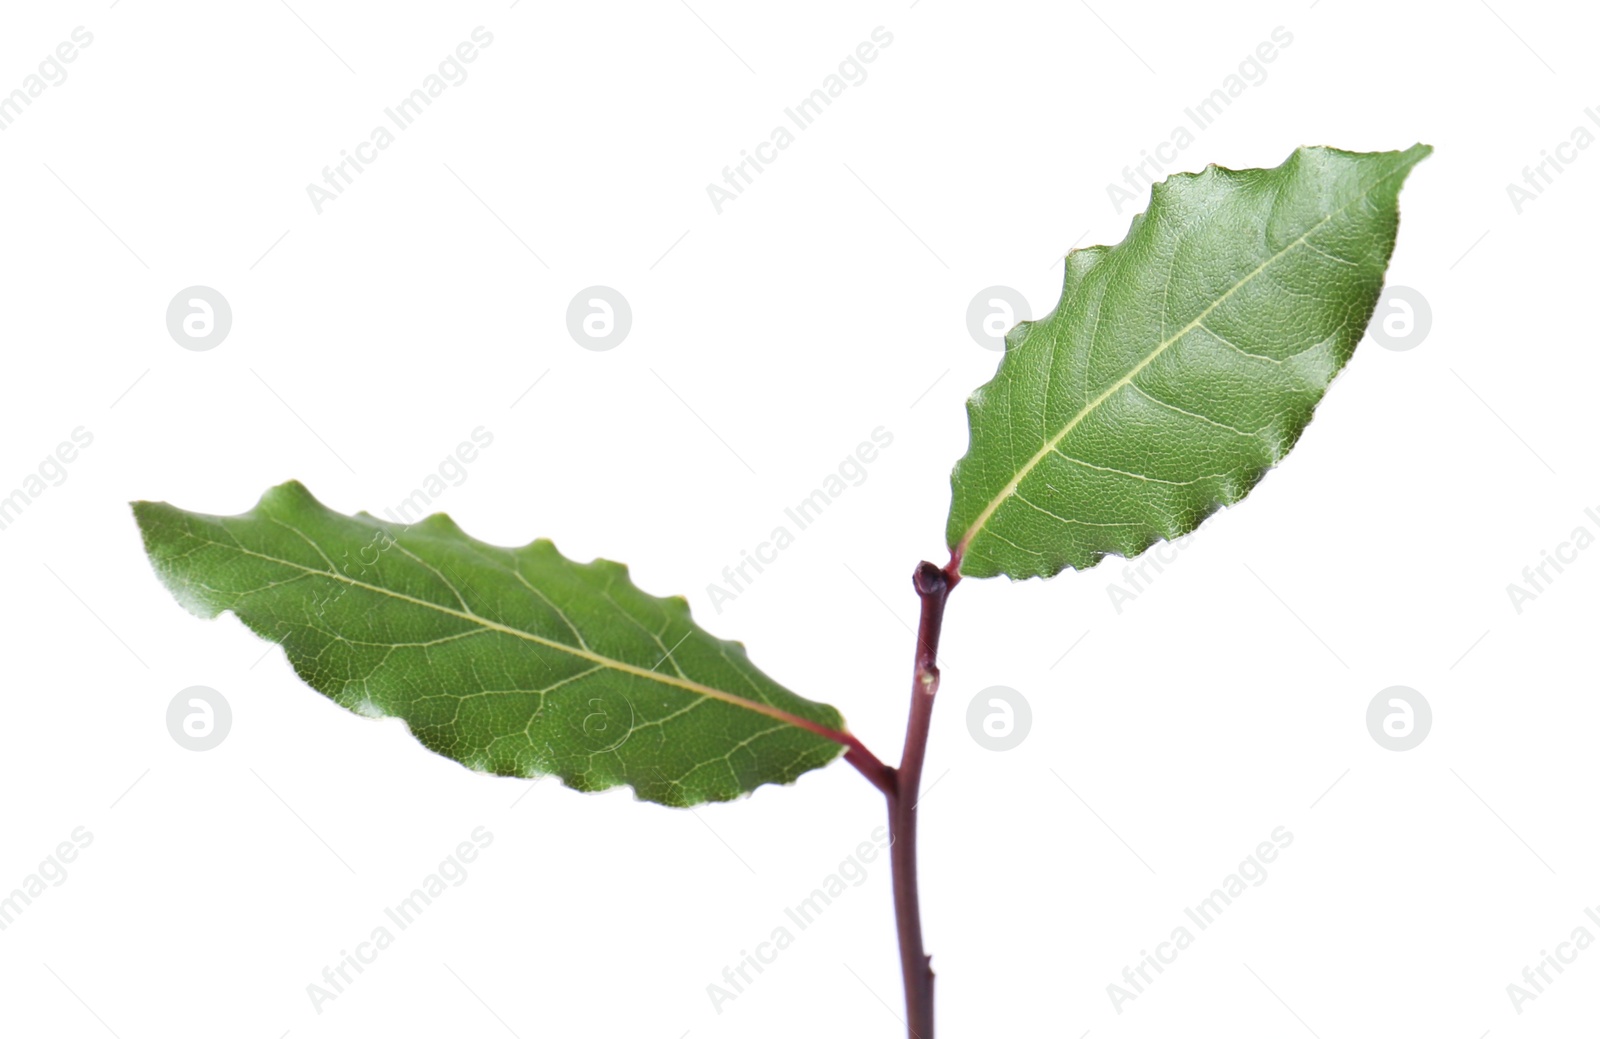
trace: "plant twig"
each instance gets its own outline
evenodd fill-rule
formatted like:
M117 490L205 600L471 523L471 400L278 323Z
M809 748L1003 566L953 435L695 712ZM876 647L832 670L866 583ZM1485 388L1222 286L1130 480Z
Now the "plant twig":
M896 788L896 770L881 761L854 736L848 733L840 733L843 739L838 740L848 748L845 759L887 796L893 796Z
M959 559L954 558L944 570L929 562L920 563L913 576L913 585L921 601L910 712L901 764L894 772L894 790L887 794L890 824L893 890L907 1009L907 1026L910 1039L934 1039L934 975L923 943L916 866L916 810L934 700L939 684L937 653L945 605L949 593L959 579Z

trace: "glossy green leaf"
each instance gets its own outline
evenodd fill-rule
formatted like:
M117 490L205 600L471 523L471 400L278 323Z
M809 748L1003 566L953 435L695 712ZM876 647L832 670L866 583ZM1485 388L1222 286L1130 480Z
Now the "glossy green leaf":
M232 518L189 513L163 503L133 503L147 552L163 582L183 605L203 618L231 610L260 637L282 644L295 670L307 683L344 707L366 716L400 716L424 745L481 772L528 777L553 774L574 788L591 792L626 783L643 799L678 807L735 798L765 783L786 783L837 758L844 748L826 733L844 730L836 709L795 696L751 665L741 644L714 638L694 623L685 599L652 597L633 585L624 566L604 559L585 564L566 560L547 539L509 550L472 539L442 513L410 526L332 512L293 481L268 491L252 511Z
M1403 152L1357 153L1303 147L1276 169L1235 171L1212 166L1155 185L1148 212L1135 217L1123 242L1069 253L1061 301L1047 317L1012 328L998 373L969 399L970 446L952 474L953 499L946 534L963 575L1026 578L1091 567L1107 554L1135 556L1157 541L1186 535L1217 509L1240 500L1296 443L1324 392L1362 337L1380 292L1398 226L1397 195L1408 172L1432 150L1419 144Z

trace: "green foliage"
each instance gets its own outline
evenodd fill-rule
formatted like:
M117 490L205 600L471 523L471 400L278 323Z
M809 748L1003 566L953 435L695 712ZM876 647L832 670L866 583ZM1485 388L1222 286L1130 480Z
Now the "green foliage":
M294 481L269 490L251 512L231 517L208 516L149 501L132 505L148 553L166 587L191 611L206 619L231 610L257 635L281 645L304 681L342 706L367 716L400 716L423 744L478 771L527 777L553 773L574 788L591 792L626 783L643 799L677 807L733 799L765 783L786 783L837 758L844 748L824 733L845 727L836 709L795 696L751 665L741 644L714 638L694 623L683 598L655 598L634 587L624 566L602 559L583 565L566 559L545 539L511 550L473 540L442 513L410 526L331 512Z
M1376 305L1398 226L1397 196L1407 173L1432 150L1420 144L1402 152L1358 153L1303 147L1276 169L1232 171L1214 166L1155 185L1148 211L1136 217L1121 244L1076 250L1067 257L1062 300L1048 316L1013 328L996 376L969 398L970 448L954 469L947 538L965 576L1051 577L1065 568L1088 569L1109 553L1133 557L1157 541L1186 535L1217 509L1242 499L1296 443L1329 384L1350 357Z

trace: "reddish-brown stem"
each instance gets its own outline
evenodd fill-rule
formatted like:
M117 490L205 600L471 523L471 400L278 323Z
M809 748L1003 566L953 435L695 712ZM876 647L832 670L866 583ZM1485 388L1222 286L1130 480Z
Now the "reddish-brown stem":
M838 740L848 748L845 758L851 764L888 797L894 796L896 785L896 777L895 770L881 761L854 736L848 733L840 733L843 739Z
M922 603L917 639L911 702L905 743L899 768L891 768L878 759L852 734L818 727L814 730L848 747L846 759L886 795L889 818L892 884L907 1011L908 1039L934 1039L934 976L922 937L916 861L916 812L934 702L940 679L937 657L946 599L960 578L958 551L944 569L923 561L913 574L913 585Z
M846 748L846 759L871 782L887 795L892 795L895 788L895 770L881 761L855 736L850 732L833 728L766 705L759 705L762 711L787 723L833 741Z
M959 579L958 560L954 559L944 570L927 561L920 564L913 576L913 585L921 601L909 719L901 764L895 772L894 789L887 794L891 840L891 870L910 1039L934 1039L934 975L923 943L917 877L916 846L916 812L934 701L939 683L937 654L945 604L949 593Z

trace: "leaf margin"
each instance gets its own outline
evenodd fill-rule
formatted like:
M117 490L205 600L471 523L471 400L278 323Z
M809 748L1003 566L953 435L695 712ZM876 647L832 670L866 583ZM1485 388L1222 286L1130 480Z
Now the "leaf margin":
M972 391L964 404L968 419L968 447L950 470L951 504L944 537L951 554L950 570L960 576L984 578L1004 575L1013 582L1035 579L1048 580L1067 570L1082 571L1094 568L1108 556L1134 559L1161 541L1171 542L1191 533L1217 513L1241 502L1286 457L1309 426L1328 388L1352 358L1382 294L1397 239L1400 217L1396 200L1394 234L1382 259L1382 269L1363 309L1365 315L1346 355L1334 369L1305 422L1288 436L1276 459L1242 480L1238 494L1206 504L1190 522L1179 524L1178 528L1152 534L1127 555L1115 549L1097 551L1084 567L1063 560L1038 572L1015 574L1000 566L979 573L966 569L966 549L1023 481L1074 426L1193 328L1235 291L1306 238L1335 214L1329 214L1203 309L1199 316L1142 360L1125 378L1119 380L1055 434L985 507L971 523L957 523L963 466L978 452L977 410L983 406L986 391L1002 382L1013 348L1025 341L1031 329L1052 319L1073 301L1074 290L1083 284L1089 271L1102 260L1135 242L1146 219L1174 184L1216 175L1280 174L1310 154L1325 153L1344 158L1394 157L1397 165L1370 184L1344 208L1368 200L1380 185L1398 176L1402 182L1418 164L1432 153L1434 147L1419 142L1406 149L1386 152L1357 152L1326 146L1300 146L1276 167L1234 169L1211 162L1198 172L1177 172L1151 185L1151 204L1131 218L1128 231L1120 242L1070 249L1065 257L1062 290L1055 306L1042 317L1019 322L1005 334L1005 347L992 377Z
M280 647L300 681L343 709L370 718L398 718L421 746L478 773L533 779L555 776L567 787L587 794L627 786L636 800L678 807L744 799L764 785L791 786L805 773L830 765L845 755L855 741L837 708L799 696L755 666L741 641L720 638L697 623L684 595L655 596L634 584L627 564L600 557L585 563L563 556L550 539L541 537L515 547L496 546L471 537L447 513L437 512L410 524L389 522L365 512L343 514L323 504L297 479L269 487L250 510L232 516L191 512L162 501L129 502L147 558L160 582L186 611L203 620L213 620L228 612L256 637ZM623 661L584 651L512 627L357 581L335 569L320 570L286 559L263 556L268 561L305 570L308 575L362 587L416 603L574 656L599 661L632 678L656 681L692 694L771 717L825 741L832 750L826 757L797 768L787 779L765 779L728 797L673 798L650 796L630 779L587 785L557 771L524 772L482 768L435 746L407 716L381 710L376 704L357 705L344 702L335 690L323 687L309 661L297 659L285 644L290 634L274 628L273 619L246 617L235 608L215 601L227 594L213 588L211 596L166 558L168 546L157 543L158 525L164 521L209 521L217 523L265 517L264 509L287 498L334 518L389 532L421 531L455 537L472 548L512 554L547 551L565 566L622 580L632 592L668 612L730 656L729 665L737 671L740 664L786 695L825 716L821 722L688 679L679 679Z

